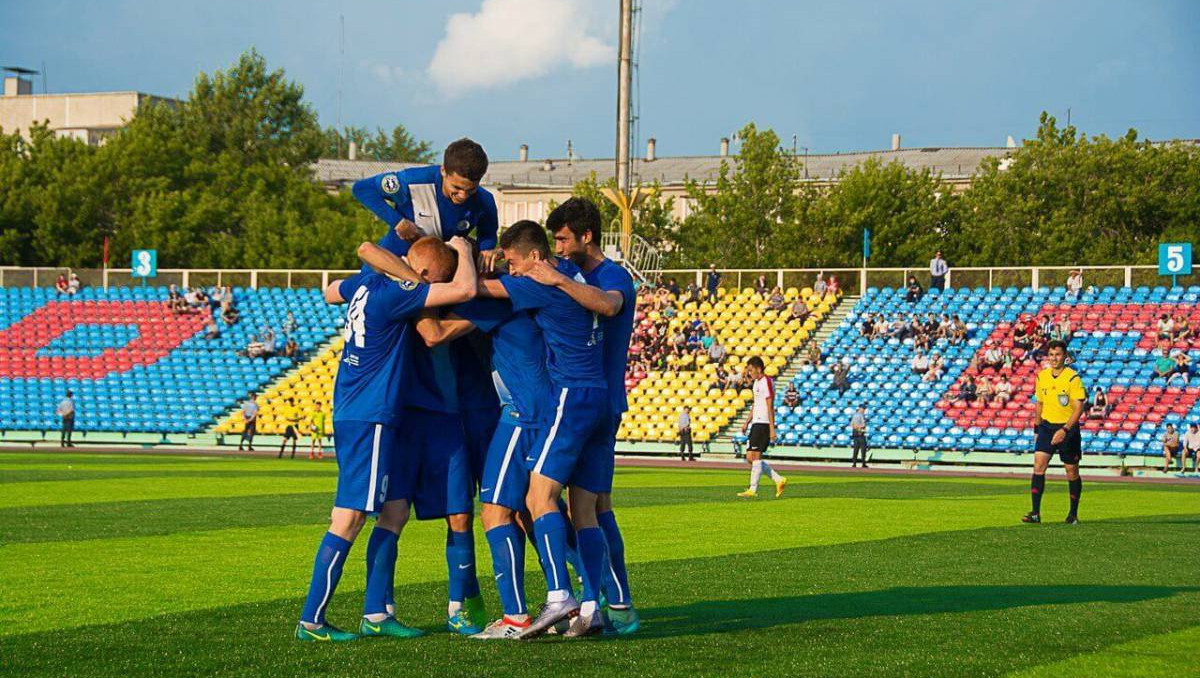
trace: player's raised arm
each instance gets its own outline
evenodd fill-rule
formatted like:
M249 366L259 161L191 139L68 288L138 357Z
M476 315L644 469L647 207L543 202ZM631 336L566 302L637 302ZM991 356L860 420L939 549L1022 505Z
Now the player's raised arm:
M570 278L559 271L548 261L540 261L530 267L526 275L537 282L559 288L579 304L588 310L606 317L617 316L623 308L624 298L621 292L613 290L606 291L583 282Z
M397 279L413 282L421 282L420 276L400 257L378 245L368 242L363 242L357 249L358 256L363 262L379 272Z
M453 280L448 283L435 283L431 285L425 304L426 308L462 303L475 297L477 290L477 274L472 256L472 245L464 238L456 236L449 241L449 246L457 252L457 264Z
M357 200L391 228L395 227L405 217L393 204L389 204L389 200L394 202L407 201L407 194L394 172L387 172L359 180L352 186L352 194Z
M338 304L345 303L345 298L341 295L340 288L341 284L347 279L339 279L330 282L324 291L324 298L327 303L332 304Z
M449 342L466 335L475 329L474 323L452 314L442 318L435 309L428 308L423 311L415 324L417 331L429 348Z

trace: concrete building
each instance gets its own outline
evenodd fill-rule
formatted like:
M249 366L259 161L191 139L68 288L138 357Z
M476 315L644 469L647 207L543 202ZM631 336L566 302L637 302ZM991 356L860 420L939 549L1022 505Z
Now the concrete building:
M0 96L0 129L7 133L19 130L25 137L34 123L46 123L57 136L74 138L92 145L99 145L109 136L129 122L142 104L152 100L173 103L177 100L153 96L136 91L57 94L35 94L30 80L19 75L5 76L3 96Z
M525 218L541 221L548 214L550 202L563 202L569 197L573 185L593 174L602 182L613 177L616 165L612 159L545 158L530 160L527 147L523 145L518 152L519 161L492 161L481 183L496 195L500 220L503 225ZM805 165L804 181L817 186L826 186L836 181L839 173L874 157L885 163L896 161L916 169L929 168L959 191L968 186L983 161L990 157L1003 157L1014 150L1010 147L900 148L898 135L889 150L807 155L803 158ZM706 185L715 182L722 162L735 162L730 156L728 139L721 140L719 153L711 156L665 157L658 156L655 140L648 141L645 157L632 161L632 180L634 184L661 183L663 197L675 197L675 218L684 219L692 207L686 199L685 185L689 178ZM363 160L322 159L314 165L316 179L332 189L344 188L361 178L412 166L408 164Z

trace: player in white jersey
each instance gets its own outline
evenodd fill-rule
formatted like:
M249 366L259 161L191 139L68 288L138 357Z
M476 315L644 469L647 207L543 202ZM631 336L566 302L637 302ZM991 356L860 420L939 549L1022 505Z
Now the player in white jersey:
M750 483L748 490L738 493L739 497L751 498L756 497L759 482L764 470L776 485L775 497L781 497L788 480L778 473L761 457L775 438L775 394L773 380L765 374L765 367L761 357L753 356L747 362L747 373L753 381L753 403L752 416L743 427L743 434L749 428L749 435L746 459L751 466Z

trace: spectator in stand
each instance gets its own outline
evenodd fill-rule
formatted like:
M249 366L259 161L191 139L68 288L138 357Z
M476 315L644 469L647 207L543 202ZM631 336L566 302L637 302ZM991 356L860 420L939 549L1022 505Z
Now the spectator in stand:
M1013 387L1006 373L1002 373L999 380L994 387L995 397L995 401L1002 406L1009 402L1013 396Z
M1172 336L1172 341L1178 342L1187 340L1192 337L1192 333L1187 316L1181 312L1175 316L1173 321Z
M1184 450L1180 466L1182 472L1186 467L1186 458L1190 454L1193 461L1192 472L1195 473L1200 469L1200 425L1194 422L1189 425L1183 441L1184 446Z
M910 276L907 282L905 300L908 303L916 303L922 298L924 291L920 284L914 276Z
M992 369L997 373L1008 366L1009 361L1006 358L1006 352L997 344L988 340L987 346L980 362L980 371L987 369Z
M188 308L185 298L179 291L175 284L170 284L168 290L168 308L175 314L179 314L186 313Z
M206 325L205 338L208 340L216 339L220 337L220 330L215 318L210 317Z
M727 352L724 346L720 343L718 339L714 339L708 350L708 357L710 361L718 365L722 364L726 358Z
M789 382L784 397L784 405L793 408L797 407L800 403L800 395L794 383Z
M67 294L71 296L75 295L80 291L82 284L77 274L72 272L69 279L67 290Z
M299 351L298 349L298 345L294 337L289 336L285 343L282 355L287 358L293 360L293 362L297 360Z
M860 336L869 340L874 339L875 331L874 315L870 313L864 315L860 323L859 328Z
M675 278L672 277L667 280L666 288L670 294L676 298L679 298L681 290Z
M231 326L237 323L239 318L239 314L230 297L223 302L221 317L227 326Z
M995 391L989 379L985 376L981 374L977 381L977 391L979 399L986 404L991 403L995 396Z
M202 288L191 288L185 295L190 312L198 312L203 308L207 307L209 302L207 295Z
M790 320L803 324L810 316L811 312L807 304L803 298L798 296L791 306L790 313Z
M882 313L875 316L873 332L870 339L885 338L889 335L890 328L890 324Z
M825 297L829 300L835 301L840 293L840 285L835 275L830 275L827 285Z
M1041 318L1038 328L1039 328L1039 334L1045 337L1050 337L1056 330L1056 324L1048 314L1044 314Z
M286 424L282 441L277 455L277 459L282 458L286 445L289 440L292 442L292 447L291 458L294 459L300 431L299 431L301 415L300 410L295 405L294 398L287 398L287 405L281 408L281 413Z
M1081 270L1072 269L1066 281L1067 296L1075 300L1079 299L1082 293L1083 287L1083 279Z
M755 292L761 296L765 297L770 293L770 288L765 274L761 274L756 278L755 287Z
M1093 391L1091 401L1088 407L1087 414L1087 418L1091 420L1100 420L1106 418L1111 408L1106 394L1101 386L1095 385Z
M72 391L67 390L64 399L59 402L56 408L56 413L59 418L61 423L60 436L60 446L69 448L75 446L72 440L75 418L76 409Z
M850 423L852 443L852 468L856 468L860 455L863 469L868 468L867 463L867 452L868 448L866 427L865 406L861 404L857 408L855 413L852 417Z
M726 381L723 387L725 389L731 389L740 390L744 384L744 377L742 368L738 367L733 367L727 374Z
M933 382L939 380L945 372L945 363L939 353L934 352L930 358L928 368L923 377L923 381L928 382Z
M844 395L844 393L850 389L849 372L850 374L850 358L847 356L835 364L832 370L833 377L832 388L837 390L840 395Z
M1038 325L1032 315L1024 313L1013 327L1012 332L1013 347L1022 349L1026 353L1032 350L1035 338L1038 333Z
M1057 340L1069 344L1073 336L1073 330L1071 322L1067 314L1062 312L1057 322L1053 324L1050 336L1051 340Z
M822 352L820 344L816 339L810 341L807 351L806 360L807 363L814 366L819 366L822 361Z
M930 262L931 283L930 288L942 291L945 289L945 283L946 277L950 270L947 262L942 256L942 251L937 251L934 258Z
M275 335L273 331L268 330L263 337L262 344L263 347L262 356L265 359L273 357L276 353L277 348Z
M1160 354L1156 359L1154 366L1154 376L1165 379L1168 384L1171 377L1175 374L1176 366L1176 361L1171 357L1168 346L1164 345L1161 349Z
M57 279L55 285L56 292L60 294L67 294L68 290L69 284L66 274L60 274Z
M242 354L251 359L256 358L263 357L264 353L264 347L263 343L259 341L257 335L251 335L247 344Z
M716 269L715 264L710 264L710 268L706 278L706 289L709 299L715 299L721 282L721 275Z
M1178 377L1183 380L1185 388L1190 382L1190 358L1187 352L1181 349L1174 352L1173 359L1175 363L1174 371L1168 376L1167 381L1168 385Z
M285 337L290 335L298 329L298 323L292 311L288 311L285 319L282 325L282 331Z
M928 371L930 362L923 350L918 349L914 354L910 361L910 366L911 370L914 374L922 376Z
M1174 332L1174 320L1167 314L1162 314L1157 324L1158 338L1160 340L1171 340Z
M252 395L248 395L241 407L244 425L239 444L239 451L243 451L243 445L247 445L250 451L254 451L253 444L253 440L257 431L257 419L259 408Z
M681 460L688 461L695 461L695 456L693 446L691 426L690 406L684 406L677 422L677 427Z
M823 276L823 272L818 272L814 281L812 288L814 296L820 299L824 298L828 286Z
M1178 454L1180 447L1180 437L1173 424L1168 423L1163 438L1163 445L1164 465L1162 471L1164 473L1168 473L1174 455Z
M787 306L785 297L781 288L776 286L772 291L768 301L768 308L774 311L781 312L785 310Z
M209 301L211 309L214 314L218 312L222 309L226 298L229 296L227 292L228 287L213 286L209 293Z
M978 392L976 383L973 377L968 375L962 385L960 386L958 394L953 398L956 400L962 400L966 402L974 402L978 397Z
M695 282L693 282L688 285L683 301L684 304L691 303L698 303L700 300L700 295L699 288Z

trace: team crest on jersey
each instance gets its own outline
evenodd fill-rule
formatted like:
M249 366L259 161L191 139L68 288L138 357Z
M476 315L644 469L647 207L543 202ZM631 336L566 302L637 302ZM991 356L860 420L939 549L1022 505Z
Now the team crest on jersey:
M401 280L397 282L401 288L406 291L411 291L417 287L417 283L413 281L405 280Z
M384 193L391 194L398 193L400 186L399 182L395 175L389 174L383 177L381 184L381 188Z
M1057 396L1058 402L1061 406L1065 407L1069 405L1069 396L1066 394L1060 394Z
M460 233L465 233L471 229L471 223L466 220L460 220L457 225L457 231Z

